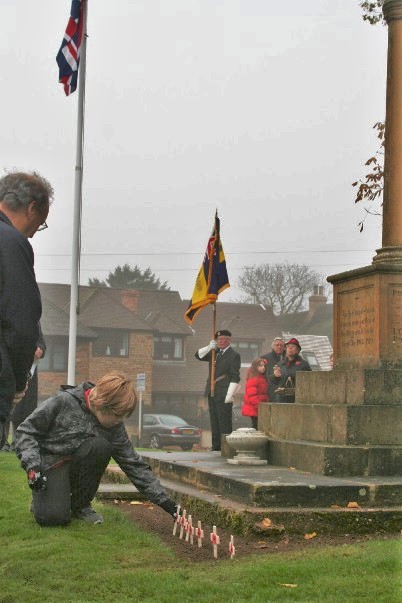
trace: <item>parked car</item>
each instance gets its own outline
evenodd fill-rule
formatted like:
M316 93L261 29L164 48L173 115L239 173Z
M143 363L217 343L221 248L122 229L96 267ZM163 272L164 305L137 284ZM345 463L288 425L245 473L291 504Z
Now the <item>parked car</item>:
M142 445L154 448L160 448L171 445L180 446L182 450L191 450L194 444L199 444L201 437L201 430L197 427L189 424L183 419L177 416L165 414L144 414L142 424Z

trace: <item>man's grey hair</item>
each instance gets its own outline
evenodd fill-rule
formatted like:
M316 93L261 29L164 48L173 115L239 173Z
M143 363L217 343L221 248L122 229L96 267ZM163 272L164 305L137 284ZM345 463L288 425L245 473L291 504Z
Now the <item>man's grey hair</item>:
M284 339L281 337L275 337L271 344L271 348L275 343L277 341L283 341L285 343Z
M38 209L45 208L50 205L53 199L54 191L50 183L36 172L29 173L19 172L12 172L0 179L0 202L3 202L12 211L17 212L29 206L31 202L35 201Z

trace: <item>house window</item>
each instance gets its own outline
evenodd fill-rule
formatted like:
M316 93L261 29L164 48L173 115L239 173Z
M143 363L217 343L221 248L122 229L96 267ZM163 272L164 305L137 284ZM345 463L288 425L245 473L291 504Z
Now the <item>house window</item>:
M119 330L103 329L98 331L97 330L98 338L93 342L92 355L95 357L111 356L112 357L128 357L129 339L129 333L125 331Z
M178 361L183 360L183 339L179 337L169 336L154 336L154 349L153 358L156 360L169 360Z
M306 351L303 350L302 355L304 359L308 361L312 370L321 370L321 368L316 356L314 352Z
M242 366L246 365L250 365L254 359L258 357L260 353L260 347L258 343L248 342L235 342L231 344L232 348L240 354L241 358L241 362Z
M38 364L38 370L40 371L65 372L67 369L68 347L66 343L47 342L46 352L44 358L41 359Z

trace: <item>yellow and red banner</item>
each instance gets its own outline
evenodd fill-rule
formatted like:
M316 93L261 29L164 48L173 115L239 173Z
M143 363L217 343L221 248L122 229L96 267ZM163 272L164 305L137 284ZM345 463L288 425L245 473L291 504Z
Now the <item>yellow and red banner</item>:
M219 294L225 289L230 287L226 266L226 262L220 238L220 221L216 211L213 230L208 242L203 262L197 277L193 293L189 306L184 316L187 323L191 324L199 311L209 304L216 302Z

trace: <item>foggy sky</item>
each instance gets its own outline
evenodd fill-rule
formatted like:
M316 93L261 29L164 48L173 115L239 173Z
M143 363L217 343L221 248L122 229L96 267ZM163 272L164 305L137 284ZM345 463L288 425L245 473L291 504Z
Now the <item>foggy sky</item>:
M378 147L373 124L384 119L387 28L363 23L357 0L117 0L89 0L82 236L81 285L92 276L104 279L119 263L147 266L185 298L190 298L217 207L221 218L222 238L232 287L222 294L221 301L237 300L241 294L236 285L242 266L262 263L303 262L325 275L369 264L381 242L381 220L370 218L362 235L357 228L363 210L354 204L351 183L364 173L364 162ZM22 0L0 0L2 117L0 131L1 169L37 170L52 182L56 194L46 230L33 238L37 277L40 282L70 282L77 94L65 98L55 59L69 15L70 0L44 0L39 4Z

